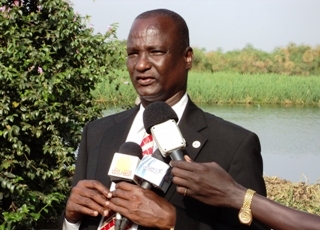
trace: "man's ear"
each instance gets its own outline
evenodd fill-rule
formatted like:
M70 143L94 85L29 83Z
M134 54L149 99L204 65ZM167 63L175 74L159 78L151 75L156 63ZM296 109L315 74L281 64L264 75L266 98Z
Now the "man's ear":
M185 52L186 66L187 69L190 70L192 66L193 58L193 49L191 47L187 47Z

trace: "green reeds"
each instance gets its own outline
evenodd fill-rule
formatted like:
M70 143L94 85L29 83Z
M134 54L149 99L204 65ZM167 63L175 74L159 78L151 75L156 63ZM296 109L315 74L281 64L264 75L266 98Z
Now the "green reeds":
M219 72L214 73L206 72L195 72L191 71L189 74L188 85L188 93L192 98L195 103L204 104L221 104L225 103L232 104L281 104L304 105L320 105L320 77L316 76L288 76L276 74L246 74ZM116 84L111 84L104 82L99 83L93 94L97 102L116 106L133 104L137 95L133 87L126 71L119 73L121 77Z
M210 104L215 103L229 103L236 104L240 103L245 104L306 104L311 105L320 104L320 77L312 76L289 76L274 74L255 74L251 75L247 74L231 73L217 72L219 73L204 73L190 72L188 92L196 103L206 103Z

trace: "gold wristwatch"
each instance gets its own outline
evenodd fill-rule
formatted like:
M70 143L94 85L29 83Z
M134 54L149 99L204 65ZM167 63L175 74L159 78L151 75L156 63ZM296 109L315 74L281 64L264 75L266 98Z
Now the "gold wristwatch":
M254 190L248 189L245 195L242 207L239 212L238 216L241 223L243 224L250 225L252 222L252 215L251 208L250 208L253 196L255 192Z

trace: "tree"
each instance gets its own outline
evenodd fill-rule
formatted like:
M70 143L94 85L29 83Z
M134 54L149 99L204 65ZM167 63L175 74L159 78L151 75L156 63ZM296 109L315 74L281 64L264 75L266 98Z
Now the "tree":
M70 2L61 0L0 0L0 156L0 181L1 185L0 196L0 229L38 229L56 225L57 219L65 206L65 202L70 189L70 179L74 170L75 154L81 135L82 127L88 122L100 116L100 109L94 104L91 92L100 79L108 77L111 83L116 77L113 71L123 65L122 55L123 51L116 38L116 25L111 25L105 34L94 34L93 29L88 26L88 17L82 17L74 12Z

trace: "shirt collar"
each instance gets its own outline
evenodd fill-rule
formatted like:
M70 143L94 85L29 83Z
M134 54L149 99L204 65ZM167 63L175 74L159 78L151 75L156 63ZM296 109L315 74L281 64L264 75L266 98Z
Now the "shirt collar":
M177 102L174 106L173 104L172 108L176 113L178 117L178 124L180 121L187 104L188 100L187 94L186 92L182 98L181 98L179 102Z

